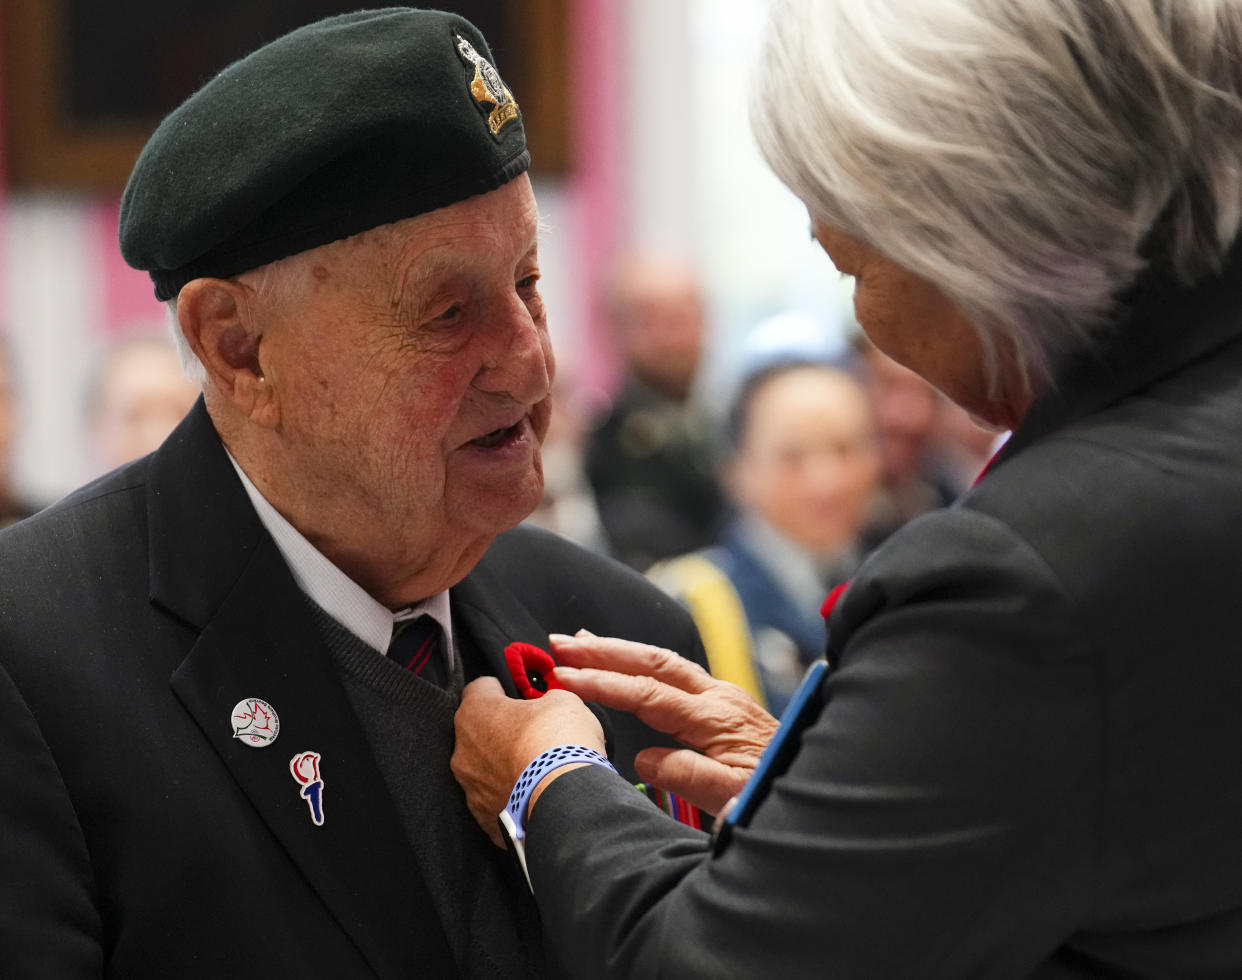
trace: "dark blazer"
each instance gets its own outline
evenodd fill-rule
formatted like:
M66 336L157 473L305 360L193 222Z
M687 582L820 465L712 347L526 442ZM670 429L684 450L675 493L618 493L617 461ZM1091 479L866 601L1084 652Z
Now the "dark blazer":
M701 834L675 828L631 802L608 772L592 767L564 775L541 796L528 821L528 856L539 905L565 959L582 977L983 978L1242 978L1242 344L1242 269L1235 257L1224 276L1188 293L1152 284L1124 298L1121 329L1096 354L1062 366L1056 390L1034 406L982 482L951 510L922 517L897 533L864 564L829 617L829 647L839 662L791 766L743 829L713 858Z
M456 975L437 924L410 912L428 904L417 862L358 720L288 568L249 503L200 403L159 451L102 479L0 536L0 974L7 978L378 977L389 980ZM548 632L642 633L651 642L703 656L688 617L636 574L542 532L520 529L501 536L473 572L451 594L458 643L468 675L494 672L514 694L502 662L503 645L519 639L546 647ZM232 736L231 710L243 698L261 698L276 708L281 726L275 744L257 751ZM315 827L289 768L293 755L308 749L321 753L326 822ZM612 748L622 769L653 736L629 720L611 726ZM470 820L459 793L444 801L445 819Z

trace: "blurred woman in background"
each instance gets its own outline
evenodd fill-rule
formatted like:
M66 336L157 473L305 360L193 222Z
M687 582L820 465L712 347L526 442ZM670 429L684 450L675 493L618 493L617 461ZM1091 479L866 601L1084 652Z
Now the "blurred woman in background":
M868 395L858 380L828 363L795 359L779 359L755 366L743 379L731 403L727 421L727 449L722 478L736 513L712 547L658 563L648 576L688 606L702 637L712 675L743 687L779 716L811 662L823 655L827 632L819 608L825 594L852 576L863 556L866 524L879 491L880 453Z

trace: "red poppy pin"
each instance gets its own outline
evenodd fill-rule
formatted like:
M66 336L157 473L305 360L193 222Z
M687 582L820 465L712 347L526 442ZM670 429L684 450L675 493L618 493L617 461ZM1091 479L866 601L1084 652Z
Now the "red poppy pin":
M554 674L555 662L549 653L531 644L520 642L513 642L506 647L504 653L509 672L522 698L529 700L539 698L550 689L563 689L563 685L559 683Z
M838 585L830 591L821 608L821 616L827 620L849 585L849 581Z

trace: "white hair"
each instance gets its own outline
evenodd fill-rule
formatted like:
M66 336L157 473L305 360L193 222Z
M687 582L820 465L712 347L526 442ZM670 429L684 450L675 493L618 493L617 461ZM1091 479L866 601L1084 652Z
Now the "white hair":
M267 303L278 302L296 287L298 274L305 268L304 252L295 254L234 276L233 280L247 283L257 296ZM181 328L178 313L178 298L174 297L164 302L169 316L169 325L183 372L190 381L201 386L207 382L207 369L194 352Z
M1188 284L1219 268L1242 216L1242 0L775 0L770 11L750 109L756 137L773 170L806 203L813 217L867 242L886 256L936 285L965 312L984 342L995 381L1001 343L1013 345L1026 380L1044 377L1060 355L1088 344L1121 293L1146 269Z
M169 327L183 373L193 383L200 386L204 385L207 379L206 369L193 350L185 337L180 325L178 315L178 299L174 297L164 302L169 318Z

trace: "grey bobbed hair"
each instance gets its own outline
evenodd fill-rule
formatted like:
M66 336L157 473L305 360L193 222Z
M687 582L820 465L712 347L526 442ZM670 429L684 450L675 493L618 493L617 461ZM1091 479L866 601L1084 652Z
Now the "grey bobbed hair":
M1059 356L1089 344L1119 295L1147 269L1188 284L1219 268L1242 215L1242 0L775 0L762 46L751 107L755 135L771 167L820 220L867 242L898 263L935 284L966 313L984 342L995 382L1001 348L1014 350L1025 381L1048 380Z

